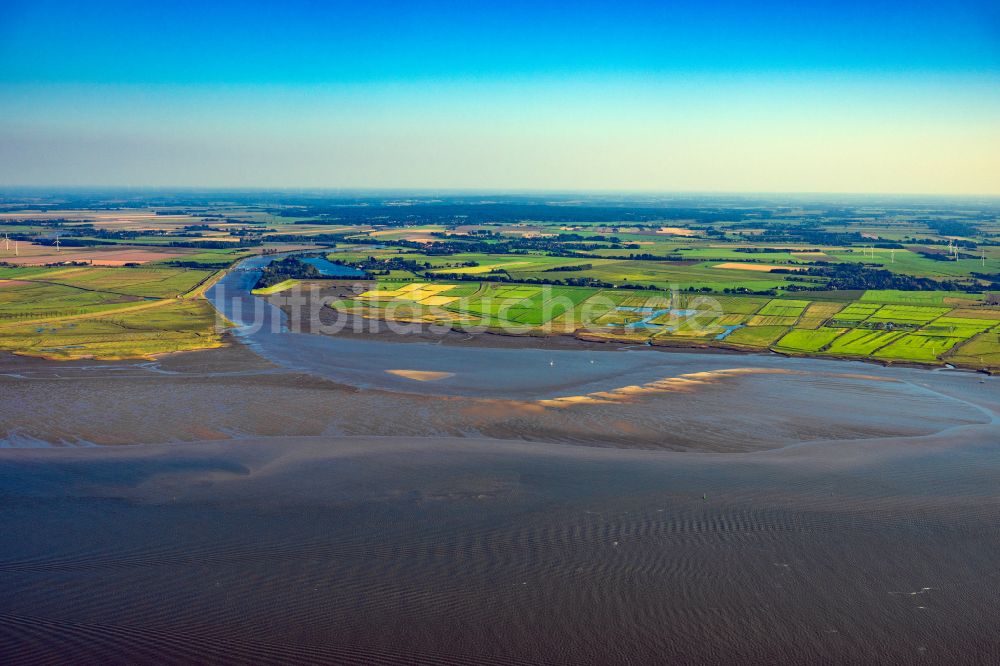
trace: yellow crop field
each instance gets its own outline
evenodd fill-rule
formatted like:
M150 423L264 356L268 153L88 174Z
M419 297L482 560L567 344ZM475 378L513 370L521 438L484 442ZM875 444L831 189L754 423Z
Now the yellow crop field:
M432 295L424 298L419 302L423 305L434 306L442 306L458 300L458 297L453 297Z
M770 272L776 269L784 269L796 271L804 269L802 267L790 265L774 265L753 263L731 262L724 262L714 266L713 268L762 272Z
M459 300L455 297L442 296L444 292L454 289L455 285L443 284L411 283L395 290L373 290L360 294L357 298L365 300L385 300L401 302L411 302L429 306L441 306Z

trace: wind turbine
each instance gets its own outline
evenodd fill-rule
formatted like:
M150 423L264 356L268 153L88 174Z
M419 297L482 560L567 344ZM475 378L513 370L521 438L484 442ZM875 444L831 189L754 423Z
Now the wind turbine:
M56 234L55 239L55 243L56 251L60 253L60 245L59 236L60 235Z
M895 264L894 263L894 257L895 249L891 249L890 251L891 259L891 263Z
M9 235L5 231L5 251L9 251L10 247Z

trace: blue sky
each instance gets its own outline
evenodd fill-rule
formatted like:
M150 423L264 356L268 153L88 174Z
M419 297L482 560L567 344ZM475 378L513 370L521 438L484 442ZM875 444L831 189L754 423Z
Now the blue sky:
M973 192L996 194L1000 181L1000 64L1000 3L992 2L433 2L22 2L0 1L0 184L411 187L566 189Z

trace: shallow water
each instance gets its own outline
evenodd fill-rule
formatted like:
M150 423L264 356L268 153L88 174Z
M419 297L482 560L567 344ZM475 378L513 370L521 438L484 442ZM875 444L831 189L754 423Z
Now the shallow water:
M725 458L476 440L270 439L217 444L10 452L0 470L6 543L0 562L0 651L8 662L66 663L128 661L463 663L920 663L991 663L1000 649L994 623L1000 608L994 552L1000 545L998 525L1000 450L969 429L949 442L901 441L799 449Z
M301 261L315 266L321 275L329 277L362 277L366 274L362 271L353 267L334 263L321 256L304 256Z

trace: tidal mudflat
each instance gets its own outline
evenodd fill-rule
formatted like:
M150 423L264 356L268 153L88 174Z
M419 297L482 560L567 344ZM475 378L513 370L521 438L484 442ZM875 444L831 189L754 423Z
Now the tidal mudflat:
M761 663L995 663L1000 646L995 633L999 494L995 481L1000 465L995 426L968 426L947 437L876 439L788 448L768 454L713 455L607 449L477 438L268 438L162 445L4 451L0 474L4 529L0 651L8 662L65 663L207 660L220 663L470 663Z

